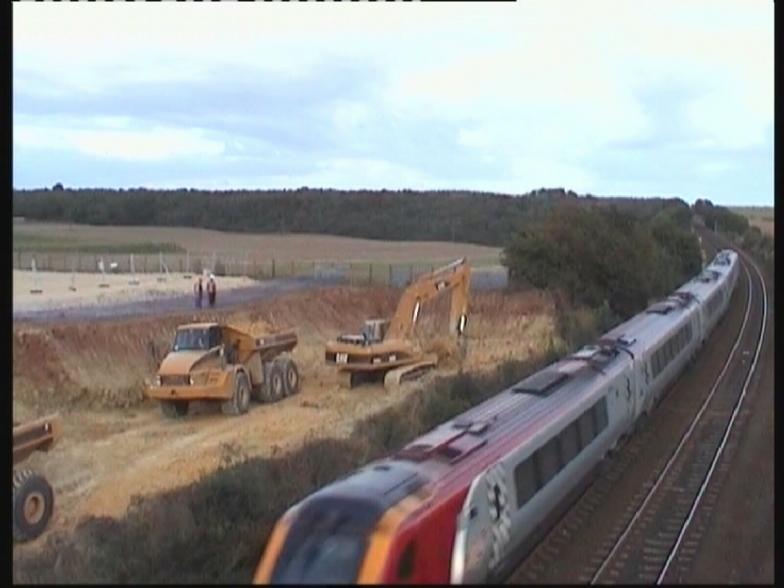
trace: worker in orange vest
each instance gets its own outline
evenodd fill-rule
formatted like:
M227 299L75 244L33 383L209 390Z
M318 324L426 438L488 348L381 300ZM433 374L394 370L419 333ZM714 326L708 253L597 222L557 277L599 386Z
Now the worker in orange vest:
M194 295L195 305L198 309L202 307L203 292L203 288L202 279L200 275L197 280L194 284Z
M207 290L208 302L210 307L215 307L216 297L217 291L215 278L214 274L211 274L207 283Z

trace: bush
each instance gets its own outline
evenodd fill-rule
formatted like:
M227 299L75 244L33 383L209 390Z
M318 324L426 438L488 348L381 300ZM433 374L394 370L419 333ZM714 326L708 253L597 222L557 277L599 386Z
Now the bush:
M503 250L502 262L509 270L510 281L513 285L523 283L557 292L565 298L567 306L586 306L590 308L607 308L620 318L626 318L643 309L652 297L665 295L697 272L701 264L699 245L695 235L683 227L683 213L679 204L674 212L661 211L651 219L640 217L612 206L587 208L564 204L551 209L548 214L522 227Z

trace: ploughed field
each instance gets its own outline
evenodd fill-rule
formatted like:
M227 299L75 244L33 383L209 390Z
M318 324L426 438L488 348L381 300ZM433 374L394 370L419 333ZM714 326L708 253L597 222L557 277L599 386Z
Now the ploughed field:
M266 324L279 328L295 328L300 340L292 354L302 377L302 392L277 403L251 406L250 413L239 417L224 416L217 405L195 403L186 419L173 421L162 417L158 404L143 397L144 381L152 378L173 337L177 325L197 318L190 312L153 317L60 323L15 323L13 330L13 421L21 422L57 410L63 415L64 436L51 452L35 454L25 463L45 474L57 493L55 510L50 526L40 538L28 544L16 545L15 550L36 549L52 531L71 527L86 515L122 516L134 495L147 495L189 483L236 458L273 455L298 447L310 437L347 438L355 422L401 402L436 374L388 393L381 384L368 384L352 390L338 388L335 371L324 363L324 343L340 333L357 332L365 318L391 316L401 291L385 287L366 288L345 286L320 288L277 296L230 310L203 311L197 320L221 320L256 333ZM514 293L472 292L465 369L474 373L493 369L506 358L524 359L546 348L554 336L553 303L545 293L531 291ZM418 332L426 351L435 351L441 359L437 374L454 373L458 368L447 331L448 297L423 306Z

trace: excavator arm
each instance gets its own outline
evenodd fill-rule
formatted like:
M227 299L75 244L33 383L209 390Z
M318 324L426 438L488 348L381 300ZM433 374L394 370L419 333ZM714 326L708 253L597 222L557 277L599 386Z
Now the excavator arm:
M449 330L450 334L462 335L466 326L468 307L468 298L470 283L470 269L464 257L448 265L421 276L412 282L403 293L388 328L385 339L402 339L409 338L417 321L422 304L448 292L452 294L450 307Z

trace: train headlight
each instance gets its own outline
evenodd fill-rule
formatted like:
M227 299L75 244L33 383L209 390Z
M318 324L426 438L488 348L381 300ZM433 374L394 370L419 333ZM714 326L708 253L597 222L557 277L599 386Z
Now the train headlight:
M189 385L193 386L194 385L194 381L193 376L189 376L188 379L188 381Z

